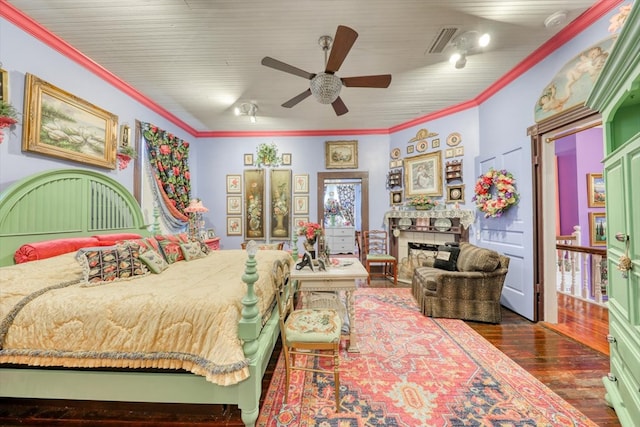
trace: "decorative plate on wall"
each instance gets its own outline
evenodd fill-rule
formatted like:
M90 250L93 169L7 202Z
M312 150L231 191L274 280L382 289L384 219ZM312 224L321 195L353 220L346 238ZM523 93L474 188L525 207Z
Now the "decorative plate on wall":
M450 134L447 138L447 145L452 146L456 146L462 141L461 136L459 133L455 132Z
M407 230L412 224L412 222L410 218L400 218L398 222L398 228L401 230Z
M428 147L428 142L423 140L416 145L416 150L419 152L425 152Z
M391 151L390 155L392 159L397 159L400 157L401 153L401 152L400 148L395 148Z

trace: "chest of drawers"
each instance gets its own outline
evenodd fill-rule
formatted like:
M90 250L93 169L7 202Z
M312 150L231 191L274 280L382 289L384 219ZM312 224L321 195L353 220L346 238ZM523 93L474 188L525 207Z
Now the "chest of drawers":
M325 227L325 243L328 247L331 254L352 254L355 250L355 227Z

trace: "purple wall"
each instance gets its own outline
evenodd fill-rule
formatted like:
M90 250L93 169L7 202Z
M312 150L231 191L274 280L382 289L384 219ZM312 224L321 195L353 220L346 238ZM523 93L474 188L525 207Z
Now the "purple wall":
M570 235L573 231L574 225L579 224L579 206L576 158L576 135L572 135L556 141L555 149L557 160L558 186L558 193L560 220L560 235Z

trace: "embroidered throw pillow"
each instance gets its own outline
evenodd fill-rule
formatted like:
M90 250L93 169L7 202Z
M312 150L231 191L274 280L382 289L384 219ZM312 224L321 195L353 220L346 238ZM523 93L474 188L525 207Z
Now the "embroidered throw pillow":
M204 257L204 255L201 250L200 243L196 241L186 243L180 243L180 247L182 251L185 260L188 261Z
M457 247L445 246L442 245L438 247L438 252L435 259L433 266L436 268L442 269L450 271L457 271L456 265L458 257L461 249Z
M76 258L83 267L84 284L80 286L93 286L121 280L128 279L149 274L148 270L138 257L139 253L136 248L125 245L115 245L117 246L86 248L81 249L76 253Z
M187 243L176 235L159 235L155 237L158 242L161 252L168 263L171 264L185 259L182 251L180 247L180 243Z
M152 249L150 249L143 252L139 255L140 260L144 263L151 272L155 274L159 274L168 268L169 268L169 265L161 254L156 251Z

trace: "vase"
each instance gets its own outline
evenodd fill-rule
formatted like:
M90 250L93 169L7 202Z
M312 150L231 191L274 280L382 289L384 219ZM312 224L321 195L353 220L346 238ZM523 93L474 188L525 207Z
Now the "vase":
M330 225L331 227L335 227L336 223L336 220L335 215L330 215Z
M284 215L280 214L276 214L275 216L276 222L273 232L273 236L276 237L286 237L287 233L287 231L285 227L284 226Z
M313 239L311 239L307 238L303 243L306 252L309 252L312 258L315 259L316 257L315 246L317 239L315 236Z
M432 208L432 206L428 205L417 205L415 206L416 210L431 210Z

